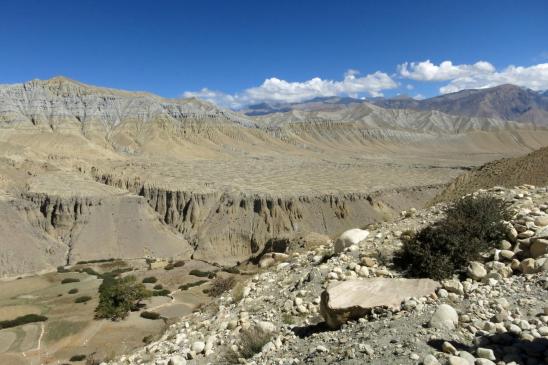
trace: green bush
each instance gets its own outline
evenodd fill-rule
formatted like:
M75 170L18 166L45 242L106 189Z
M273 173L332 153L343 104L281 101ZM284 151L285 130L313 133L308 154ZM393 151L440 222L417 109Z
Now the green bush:
M178 261L177 261L173 263L173 267L180 267L184 266L184 261L180 260Z
M78 354L80 355L75 355L71 357L69 361L73 362L77 362L82 361L86 359L86 355L82 354Z
M66 278L61 281L61 284L65 284L70 283L80 282L80 279L76 278Z
M232 277L224 278L218 277L213 280L211 284L211 286L207 292L209 296L216 297L220 296L222 294L227 291L232 289L236 284L236 280L235 277L231 276Z
M114 320L122 319L126 317L130 310L137 308L141 300L150 297L151 293L145 287L142 283L137 283L135 276L128 276L121 278L117 278L113 276L105 276L99 288L99 304L96 309L96 318L108 318Z
M155 283L157 282L157 278L152 276L151 277L147 277L143 278L142 283Z
M74 294L78 293L79 290L76 288L72 288L74 289L70 289L68 292L68 294Z
M184 291L196 286L199 286L203 284L209 282L206 280L200 280L192 283L184 284L180 286L179 287L180 290Z
M91 300L92 298L89 296L79 296L81 297L77 297L74 301L74 303L85 303Z
M157 284L152 288L155 290L159 290L163 289L163 285L161 284Z
M171 293L170 290L166 289L162 289L158 290L155 290L152 292L152 296L167 296Z
M27 314L29 315L24 315L16 318L13 320L8 320L0 321L0 329L10 328L13 327L30 323L38 322L47 321L48 318L45 316L34 314Z
M215 273L213 272L206 271L202 271L197 269L194 269L189 272L190 276L191 275L199 277L206 277L210 278L214 277Z
M454 273L464 270L469 261L479 260L481 253L495 247L496 243L505 237L507 229L503 222L511 217L507 202L488 195L483 194L476 196L467 196L447 208L445 218L412 234L403 238L403 247L395 256L394 263L406 270L408 275L414 277L429 277L437 280L451 277Z
M155 320L160 319L160 314L156 312L144 311L140 314L141 317L146 319Z

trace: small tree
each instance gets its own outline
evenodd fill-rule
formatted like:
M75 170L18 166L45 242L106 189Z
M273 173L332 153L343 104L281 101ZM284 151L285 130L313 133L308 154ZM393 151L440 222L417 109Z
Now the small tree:
M150 296L151 294L142 283L137 283L135 276L127 276L122 278L105 278L99 289L100 296L99 300L99 304L96 309L96 318L107 318L116 320L125 318L130 310L136 309L140 301Z

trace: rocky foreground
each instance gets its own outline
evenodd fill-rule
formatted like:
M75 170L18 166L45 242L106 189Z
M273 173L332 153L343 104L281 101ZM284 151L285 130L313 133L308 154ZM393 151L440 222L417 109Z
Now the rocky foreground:
M548 188L521 186L513 189L495 188L488 192L511 201L516 216L510 221L508 239L500 242L497 249L486 254L484 262L470 262L466 277L437 282L429 279L409 280L391 266L390 256L402 245L400 237L443 216L443 206L439 205L426 210L403 212L401 220L369 227L367 238L356 243L349 238L342 245L316 235L314 241L304 245L310 250L273 255L260 262L265 271L250 278L237 289L224 294L210 305L172 325L159 341L151 343L139 351L116 360L111 364L217 364L230 363L265 364L453 364L526 364L548 364ZM253 356L242 358L243 352Z

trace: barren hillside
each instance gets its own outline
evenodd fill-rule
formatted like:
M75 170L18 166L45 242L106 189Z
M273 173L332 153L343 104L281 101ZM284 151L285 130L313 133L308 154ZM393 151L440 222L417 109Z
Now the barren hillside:
M149 94L99 88L63 78L0 86L0 192L5 198L2 213L23 218L19 225L2 225L2 231L9 231L10 247L5 262L17 257L44 257L10 265L1 274L7 276L52 269L57 265L83 260L116 256L130 258L150 256L196 258L225 265L232 265L255 256L270 239L301 234L311 231L334 235L348 228L391 218L402 210L422 206L436 194L441 186L464 171L495 159L525 154L548 144L548 130L494 119L456 117L438 112L385 109L368 104L333 110L297 111L252 118L194 99L172 100Z
M474 170L457 177L444 191L435 198L434 202L451 200L480 189L484 189L496 186L500 186L511 187L523 184L529 184L539 186L544 186L548 184L548 148L542 148L526 155L514 158L508 158L495 161L486 164Z

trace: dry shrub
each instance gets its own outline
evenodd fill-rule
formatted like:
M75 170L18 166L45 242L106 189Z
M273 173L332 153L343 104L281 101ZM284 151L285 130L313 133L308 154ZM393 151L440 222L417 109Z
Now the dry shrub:
M272 333L263 331L256 327L252 327L241 331L238 346L238 352L229 347L223 354L223 363L228 364L235 364L239 363L239 358L248 359L261 352L263 347L272 339Z
M507 203L500 199L486 194L475 196L467 196L448 207L445 218L426 227L406 239L402 237L404 245L401 250L397 253L394 261L399 266L407 270L408 276L419 277L429 277L435 279L442 279L450 277L456 272L464 270L469 261L479 260L481 253L495 247L496 243L505 237L507 230L504 221L509 219L511 215Z
M244 280L242 281L238 281L234 287L232 289L232 293L231 291L232 297L234 302L238 303L239 302L243 299L244 295L244 290L246 286L246 281Z
M208 295L212 297L217 297L226 292L230 290L236 285L236 281L235 277L231 276L230 277L224 278L220 277L216 277L211 283L211 285L208 291Z

